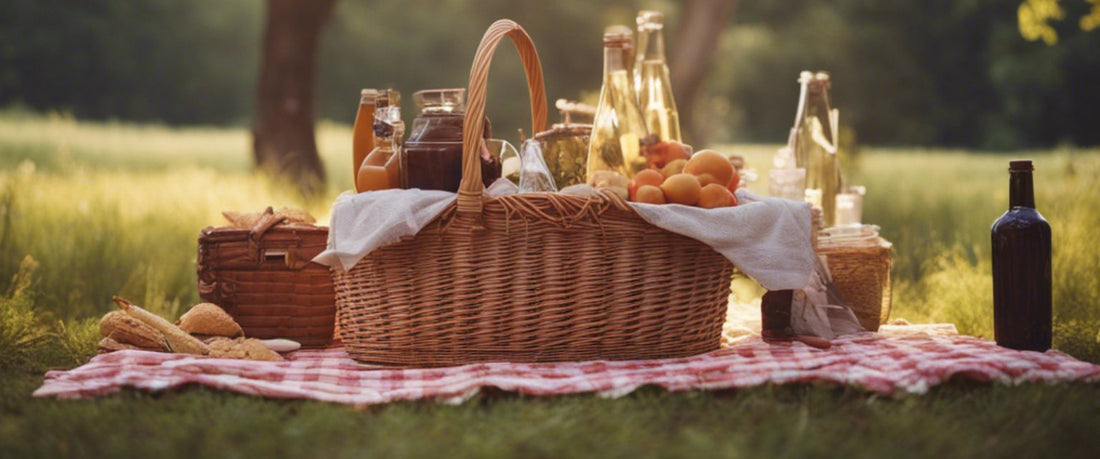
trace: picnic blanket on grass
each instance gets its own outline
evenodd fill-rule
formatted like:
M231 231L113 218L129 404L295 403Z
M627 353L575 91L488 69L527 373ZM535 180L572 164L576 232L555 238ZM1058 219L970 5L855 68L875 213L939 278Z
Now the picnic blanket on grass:
M669 391L716 390L748 387L764 384L815 383L853 386L882 395L921 393L954 377L1007 384L1081 381L1100 382L1100 367L1054 350L1042 353L1002 349L989 340L954 334L888 332L850 335L835 339L830 350L820 350L798 343L779 345L765 343L757 336L748 336L713 352L686 358L654 360L569 362L545 364L490 363L427 369L398 369L358 364L349 358L342 347L294 352L283 362L259 362L140 351L121 351L99 355L83 366L71 370L49 372L34 396L73 399L113 394L127 387L152 392L170 390L193 384L265 397L307 399L363 406L398 401L429 399L458 404L487 387L537 396L595 392L605 397L621 397L642 386L657 386Z

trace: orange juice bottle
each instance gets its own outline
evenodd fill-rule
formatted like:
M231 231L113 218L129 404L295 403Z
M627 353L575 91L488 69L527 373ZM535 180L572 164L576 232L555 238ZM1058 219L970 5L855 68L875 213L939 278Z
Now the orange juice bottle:
M375 139L373 128L376 100L381 91L374 89L362 89L361 98L353 129L353 179L356 191L360 192L364 191L358 183L358 172L366 156L374 149Z
M373 150L365 157L357 174L357 182L360 192L396 188L400 188L400 159L398 153L401 147L401 141L404 131L404 125L400 118L399 93L392 90L388 90L376 98L375 120L373 126L376 144Z

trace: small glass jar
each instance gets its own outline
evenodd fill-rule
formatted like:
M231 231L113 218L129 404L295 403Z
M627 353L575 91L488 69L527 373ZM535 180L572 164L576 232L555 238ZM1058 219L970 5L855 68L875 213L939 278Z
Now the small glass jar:
M805 199L807 190L805 186L806 172L805 168L778 168L769 170L769 186L771 196L798 201Z
M863 197L865 193L865 188L861 186L846 187L841 193L836 194L836 207L835 226L860 226L861 222L863 202Z

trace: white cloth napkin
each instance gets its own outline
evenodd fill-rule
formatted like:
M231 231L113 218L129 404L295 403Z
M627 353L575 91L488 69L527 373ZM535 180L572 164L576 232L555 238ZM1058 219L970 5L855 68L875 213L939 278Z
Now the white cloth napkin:
M442 212L457 197L455 193L435 190L405 189L392 189L357 194L349 192L342 193L335 201L330 224L327 249L313 258L314 262L342 270L349 270L368 254L374 250L400 241L402 237L413 236ZM499 196L518 192L518 188L510 180L498 179L485 192L490 196Z
M737 194L740 206L719 209L704 209L680 205L665 205L631 204L645 220L668 231L696 239L712 247L768 290L802 289L808 285L816 263L810 237L810 212L808 204L775 198L762 198L740 189ZM453 192L396 189L357 194L345 193L338 197L333 208L327 249L313 260L318 263L347 271L373 250L399 241L402 237L413 236L438 215L456 198ZM490 195L508 194L516 190L498 181L490 187Z
M738 190L736 194L739 201L739 206L714 209L708 209L674 204L658 205L631 203L635 210L648 222L665 230L699 240L722 254L743 272L769 290L794 290L806 287L815 268L816 258L811 239L811 216L809 204L784 199L759 197L745 190Z
M374 249L399 242L402 237L414 235L444 210L456 197L455 193L433 190L405 189L391 189L355 194L348 192L339 195L334 204L330 224L327 249L314 258L314 262L340 270L349 270Z

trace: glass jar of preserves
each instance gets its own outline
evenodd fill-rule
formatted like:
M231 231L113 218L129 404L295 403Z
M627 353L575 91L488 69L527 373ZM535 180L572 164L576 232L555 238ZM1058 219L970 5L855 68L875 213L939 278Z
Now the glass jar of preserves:
M448 89L434 89L418 91L413 96L415 102L421 109L420 114L414 119L409 138L405 144L402 156L404 183L407 188L431 189L457 192L462 176L463 125L465 112L465 88L452 88ZM500 158L483 149L481 153L482 177L483 184L487 187L501 175ZM487 121L485 138L489 137L490 128Z

